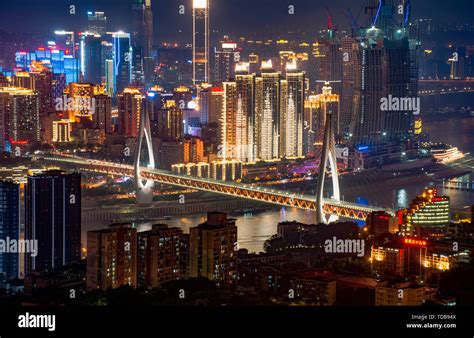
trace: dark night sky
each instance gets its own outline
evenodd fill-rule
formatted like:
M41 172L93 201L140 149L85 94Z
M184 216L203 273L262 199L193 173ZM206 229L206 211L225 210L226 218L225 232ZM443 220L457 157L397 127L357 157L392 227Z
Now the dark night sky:
M334 23L340 28L347 28L348 20L345 16L345 8L351 7L354 13L358 12L363 0L211 0L212 14L212 29L218 28L223 33L231 32L240 33L256 30L263 30L270 25L276 22L286 25L298 25L308 31L324 28L326 20L325 5L329 6L334 16ZM77 30L84 30L87 24L86 14L88 10L96 10L105 11L108 18L108 30L113 31L121 29L127 31L129 26L131 18L130 13L132 0L0 0L0 29L11 31L30 31L51 32L56 29ZM155 34L158 40L173 38L179 36L178 32L181 28L187 38L191 25L190 10L191 0L152 0L153 4L155 20ZM473 0L412 0L414 17L431 17L440 22L452 22L456 20L461 23L473 22ZM188 10L185 16L177 14L179 4L185 4ZM294 4L296 12L292 17L287 12L288 4ZM76 15L69 15L69 5L76 5Z

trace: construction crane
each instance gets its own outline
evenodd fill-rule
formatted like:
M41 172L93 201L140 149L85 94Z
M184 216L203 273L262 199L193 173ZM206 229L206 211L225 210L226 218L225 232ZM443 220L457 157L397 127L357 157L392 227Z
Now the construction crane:
M363 9L364 9L364 4L362 4L356 17L355 18L350 8L347 8L347 15L350 21L350 23L352 31L352 36L354 37L360 28L358 24L358 21Z
M411 4L410 0L406 0L404 6L405 4L404 11L404 27L406 27L409 23L410 18L411 14Z

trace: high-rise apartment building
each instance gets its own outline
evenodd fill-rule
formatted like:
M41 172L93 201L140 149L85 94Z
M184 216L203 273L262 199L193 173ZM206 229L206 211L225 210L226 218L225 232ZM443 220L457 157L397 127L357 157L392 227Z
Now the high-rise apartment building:
M87 232L87 279L86 284L87 290L92 290L99 289L103 290L112 289L127 285L137 287L137 230L129 224L111 224L108 229Z
M28 89L13 87L0 87L0 117L4 120L0 124L0 132L2 132L1 138L8 141L10 145L22 145L31 144L40 141L40 105L38 95L35 91Z
M280 72L274 70L271 60L262 62L261 76L256 78L256 101L255 105L256 117L256 136L257 158L264 160L275 160L280 158L281 152L281 112L280 108L281 100L281 76Z
M206 277L214 281L219 284L229 284L233 282L236 276L237 270L236 264L237 260L236 246L237 240L237 228L235 224L236 220L227 218L227 213L209 212L207 218L207 222L203 223L196 227L190 229L190 277Z
M300 157L304 155L303 151L304 121L304 106L306 82L305 73L296 69L296 62L291 62L286 67L286 79L281 81L281 103L280 107L281 111L281 157L289 158Z
M189 235L183 234L182 230L178 228L170 228L166 225L162 224L153 225L151 231L142 232L138 234L138 285L147 288L156 288L169 281L187 278L188 274Z

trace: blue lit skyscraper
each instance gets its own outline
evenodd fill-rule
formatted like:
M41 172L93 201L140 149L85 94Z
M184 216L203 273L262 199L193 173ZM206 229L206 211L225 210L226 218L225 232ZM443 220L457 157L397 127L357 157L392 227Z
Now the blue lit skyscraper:
M20 186L14 182L8 181L0 181L0 239L7 241L7 239L19 241L20 232ZM0 281L4 281L18 277L19 273L19 257L18 253L10 253L0 252Z
M133 55L130 38L130 34L121 32L113 33L113 46L114 44L113 60L115 83L115 93L120 92L125 88L131 83L132 75L132 61Z

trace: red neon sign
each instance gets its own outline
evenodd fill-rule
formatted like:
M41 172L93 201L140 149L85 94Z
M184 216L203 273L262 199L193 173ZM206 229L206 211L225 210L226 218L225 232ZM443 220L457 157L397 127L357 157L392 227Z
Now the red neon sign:
M28 143L28 141L24 140L20 140L16 141L10 140L10 144L13 145L27 145Z
M427 245L427 241L413 238L404 238L403 242L404 242L405 245L417 246L422 247L426 247Z

